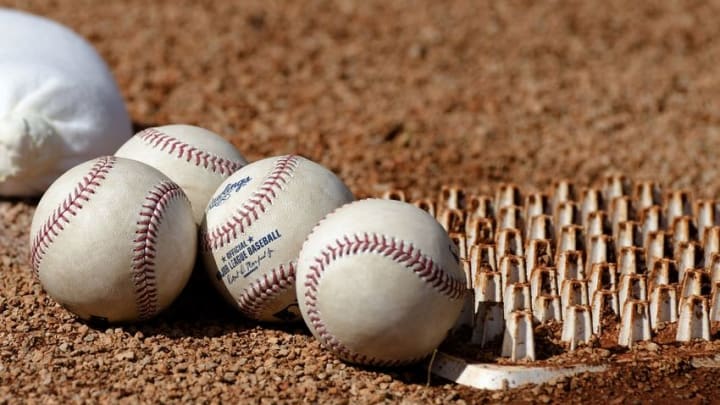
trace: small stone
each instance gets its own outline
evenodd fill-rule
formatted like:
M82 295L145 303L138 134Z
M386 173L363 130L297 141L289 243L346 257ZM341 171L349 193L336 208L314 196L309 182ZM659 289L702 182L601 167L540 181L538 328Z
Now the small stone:
M116 356L115 354L115 359L121 361L127 360L129 361L133 361L137 358L136 357L134 352L129 350L130 351L125 351L117 354Z
M654 353L658 352L660 348L659 345L653 342L647 342L645 346L645 349L649 352Z

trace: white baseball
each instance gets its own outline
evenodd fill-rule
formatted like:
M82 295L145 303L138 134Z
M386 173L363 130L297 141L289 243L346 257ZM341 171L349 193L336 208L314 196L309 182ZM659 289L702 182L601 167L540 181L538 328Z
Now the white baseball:
M287 321L299 319L294 283L296 262L302 243L315 224L328 213L353 199L351 192L333 173L322 166L300 156L288 155L264 159L245 166L230 177L220 186L208 205L204 222L201 227L203 254L207 270L219 291L244 314L254 319L266 321Z
M32 267L48 295L83 319L100 319L110 322L118 322L148 319L164 309L178 296L190 277L196 254L197 233L190 204L182 190L159 171L140 162L110 156L106 156L83 163L69 170L52 184L39 202L32 221L30 258Z
M196 223L200 223L209 200L219 185L229 176L248 162L232 144L220 136L206 129L189 125L167 125L146 129L139 132L118 149L116 156L140 161L159 170L182 188L191 202Z
M302 316L313 334L324 346L346 361L369 365L390 366L410 363L423 359L439 345L460 314L466 289L465 276L459 264L456 247L440 224L426 212L409 204L391 200L366 199L345 205L322 220L309 236L300 253L297 272L297 295Z

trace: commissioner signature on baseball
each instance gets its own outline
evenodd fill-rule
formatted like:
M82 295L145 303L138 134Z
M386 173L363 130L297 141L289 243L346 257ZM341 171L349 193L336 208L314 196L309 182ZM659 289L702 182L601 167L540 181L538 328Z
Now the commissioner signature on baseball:
M250 259L240 265L237 270L232 273L230 273L227 280L229 285L235 281L241 277L246 278L258 269L263 261L272 257L274 250L268 247L262 254L258 256L254 259Z
M257 239L250 235L246 240L242 240L226 252L221 258L223 264L216 274L216 278L220 280L227 277L227 282L231 283L241 276L245 278L255 271L262 260L268 258L272 255L273 250L269 249L271 244L282 238L282 235L278 229L274 230ZM262 259L258 260L261 255Z

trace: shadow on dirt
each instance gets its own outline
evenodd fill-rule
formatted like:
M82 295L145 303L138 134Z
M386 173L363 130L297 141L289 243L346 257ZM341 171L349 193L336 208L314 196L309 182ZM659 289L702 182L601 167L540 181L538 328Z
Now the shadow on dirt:
M133 133L135 134L148 128L159 126L162 124L154 123L150 123L133 121L132 124Z
M275 323L259 322L246 317L224 300L222 296L213 286L200 263L196 264L188 284L171 306L156 317L144 322L121 324L109 324L101 319L94 319L87 322L88 326L98 330L103 330L109 327L119 327L131 334L139 331L146 336L162 335L172 338L197 337L215 337L257 328L272 329L292 334L310 336L309 331L302 320L289 323Z
M0 196L0 203L18 204L22 204L30 206L36 206L40 200L40 196L34 197L20 197Z

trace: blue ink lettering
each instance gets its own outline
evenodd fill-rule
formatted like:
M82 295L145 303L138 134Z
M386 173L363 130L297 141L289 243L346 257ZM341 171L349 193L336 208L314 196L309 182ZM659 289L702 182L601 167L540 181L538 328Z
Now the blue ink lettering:
M248 237L229 249L225 253L221 258L223 263L222 267L216 272L216 278L219 280L225 279L227 284L231 284L240 278L246 278L259 269L262 262L271 258L276 250L269 248L273 243L282 238L280 231L276 229L258 238Z
M237 192L248 184L252 180L250 176L243 178L236 182L228 184L219 195L213 198L210 202L208 206L208 210L212 209L223 204L226 200L230 198L231 194Z

